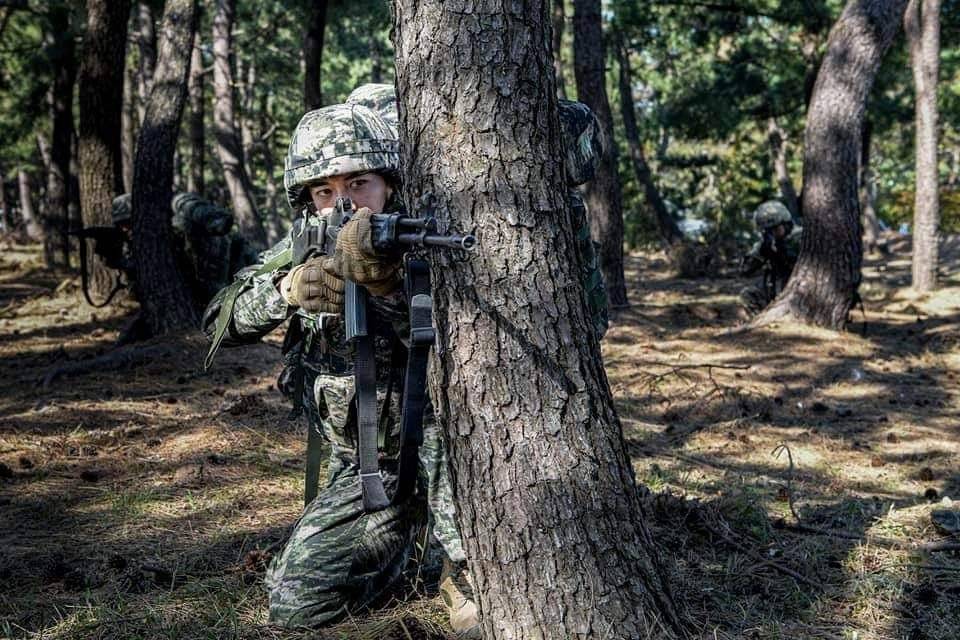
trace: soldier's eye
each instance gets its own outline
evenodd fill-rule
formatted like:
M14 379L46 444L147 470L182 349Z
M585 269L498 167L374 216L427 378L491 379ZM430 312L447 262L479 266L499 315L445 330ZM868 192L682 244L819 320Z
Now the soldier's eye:
M363 188L367 184L368 180L365 178L359 178L352 181L351 184L351 188L355 190Z

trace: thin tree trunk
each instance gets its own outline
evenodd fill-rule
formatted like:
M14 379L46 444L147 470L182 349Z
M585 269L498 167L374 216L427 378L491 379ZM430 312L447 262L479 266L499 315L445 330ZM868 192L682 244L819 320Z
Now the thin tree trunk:
M123 97L123 104L121 120L123 192L129 194L132 190L136 137L136 127L138 120L136 105L136 69L131 65L127 65L124 70Z
M554 70L557 89L557 95L559 99L567 99L567 95L565 83L563 53L563 36L565 29L566 20L565 11L565 0L553 0L552 24L553 28L552 36L554 61Z
M590 329L585 293L579 285L576 239L566 202L549 26L550 0L528 3L522 13L505 0L485 3L485 19L446 7L441 0L397 0L394 35L403 145L404 192L407 202L432 192L450 228L476 232L481 247L468 258L439 254L433 261L435 323L438 331L437 358L432 369L431 396L447 435L459 524L482 612L483 637L504 639L672 637L679 618L658 560L660 554L644 524L639 497L594 333ZM472 56L474 42L487 43L486 56Z
M915 89L916 141L915 146L916 177L913 234L912 287L919 292L930 292L936 287L939 258L939 228L938 123L937 94L939 70L940 42L940 0L909 0L904 19Z
M2 220L3 230L8 234L13 232L15 224L6 196L6 177L2 167L0 167L0 211L2 211Z
M26 235L31 241L38 242L43 241L44 230L37 220L31 195L31 183L30 176L24 168L20 167L18 170L18 183L20 203L20 209Z
M955 189L960 181L960 146L954 146L949 150L950 158L950 163L949 174L945 184L946 187L951 190Z
M237 222L241 232L252 244L262 247L266 245L266 235L255 204L252 185L244 162L243 151L235 125L233 79L230 62L230 55L232 48L232 28L235 16L236 0L217 0L216 11L213 21L214 77L214 127L218 153Z
M377 84L383 83L383 53L380 41L376 35L372 34L370 38L369 53L371 61L371 69L370 82Z
M131 4L129 0L87 0L87 27L80 64L78 89L80 110L79 141L79 179L82 219L84 227L111 225L112 199L123 191L121 124L123 107L123 72L126 40ZM111 270L93 250L93 242L86 239L90 290L96 299L103 299L110 294L115 280Z
M302 51L305 68L304 79L304 106L307 111L319 108L323 105L322 98L321 67L327 8L327 0L308 0L310 16L303 40Z
M864 123L862 139L860 170L860 193L864 233L863 232L864 251L871 254L876 252L879 246L880 229L876 211L876 198L877 194L875 177L871 166L872 122L868 120Z
M254 167L253 155L256 142L254 130L254 120L257 73L257 68L255 59L251 57L242 73L245 77L241 93L240 125L243 154L249 170L252 176Z
M144 116L157 61L157 41L154 10L149 2L139 2L137 9L138 30L137 39L139 54L139 64L137 76L138 102L138 123L142 123Z
M637 181L643 187L647 203L654 212L656 224L662 244L668 251L673 245L682 240L683 236L676 222L670 214L662 197L653 179L651 171L645 157L637 125L630 77L631 77L628 54L622 41L622 35L618 33L618 41L615 50L618 61L620 102L625 134L634 171Z
M600 245L600 263L606 282L609 303L614 307L621 307L628 304L623 268L623 220L621 187L617 169L618 165L611 111L606 91L604 51L600 0L574 0L574 62L578 99L592 109L603 127L609 148L600 163L595 179L586 187L585 198L590 218L592 236Z
M153 336L176 330L197 327L197 314L174 255L170 217L175 151L186 95L192 45L197 22L197 0L167 0L161 26L159 61L138 143L132 200L133 218L133 254L135 258L136 291L147 328Z
M190 148L191 152L190 163L190 171L188 175L187 190L202 195L204 191L204 173L205 151L204 126L204 75L200 36L198 32L195 38L191 56L191 65L189 81L189 99L190 103L189 126Z
M843 327L861 281L862 243L858 191L859 182L858 169L861 146L861 131L867 98L882 58L896 35L906 0L850 0L832 29L808 110L804 149L803 203L804 229L798 261L784 291L754 322L758 325L784 319L836 329Z
M43 217L44 233L44 255L47 266L69 266L70 246L69 235L69 184L73 117L72 110L74 86L76 77L76 58L74 41L70 26L69 8L58 7L50 10L51 30L51 46L56 48L53 61L54 77L51 95L51 117L53 122L45 209Z
M772 115L768 120L767 127L768 140L770 145L770 153L775 177L783 202L795 220L799 219L800 215L799 200L789 171L788 162L786 134Z

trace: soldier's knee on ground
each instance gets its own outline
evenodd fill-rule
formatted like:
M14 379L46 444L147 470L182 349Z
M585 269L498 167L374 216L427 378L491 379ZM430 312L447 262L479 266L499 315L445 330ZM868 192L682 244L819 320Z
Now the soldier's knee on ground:
M265 580L269 593L269 622L286 627L316 627L337 622L351 612L357 611L373 603L389 589L400 576L413 551L416 536L425 524L426 507L422 496L414 496L403 505L368 514L363 511L359 477L355 472L339 476L309 504L294 529L283 551L272 562ZM394 480L388 476L388 488Z

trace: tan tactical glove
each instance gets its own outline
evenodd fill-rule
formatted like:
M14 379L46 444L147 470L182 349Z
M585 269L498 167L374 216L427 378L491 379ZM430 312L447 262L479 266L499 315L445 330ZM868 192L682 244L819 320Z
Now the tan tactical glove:
M342 313L344 308L344 281L324 268L329 259L317 257L295 267L281 280L280 287L281 296L290 306L298 306L309 312Z
M330 274L344 279L348 279L366 287L371 294L378 296L384 296L395 290L400 284L400 262L378 254L373 246L373 231L371 221L372 212L367 208L360 208L340 230L333 256L324 265L324 269Z

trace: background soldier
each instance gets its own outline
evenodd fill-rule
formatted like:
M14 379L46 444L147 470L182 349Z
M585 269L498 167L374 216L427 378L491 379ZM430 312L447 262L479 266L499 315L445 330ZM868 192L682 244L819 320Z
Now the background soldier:
M762 203L755 211L753 217L754 224L761 237L742 260L741 275L751 276L762 270L762 279L759 285L750 285L741 290L740 297L741 305L748 316L754 315L769 305L783 289L793 270L799 251L799 233L793 234L793 220L788 209L780 201L773 200Z

